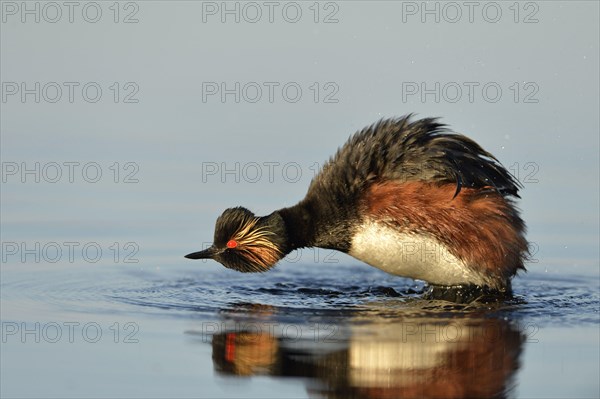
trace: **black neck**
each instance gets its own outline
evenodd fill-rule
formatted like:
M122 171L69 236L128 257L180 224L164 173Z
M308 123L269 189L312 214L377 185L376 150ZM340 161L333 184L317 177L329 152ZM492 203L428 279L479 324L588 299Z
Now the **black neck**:
M316 230L313 221L314 217L303 202L291 207L282 209L277 211L281 216L285 224L285 228L290 252L291 251L299 248L315 246L315 240Z
M285 228L289 247L289 251L305 247L317 247L333 249L348 252L350 248L351 232L351 227L352 221L347 218L347 215L342 212L332 212L332 210L325 208L312 201L306 199L294 206L276 211L282 218L285 224Z

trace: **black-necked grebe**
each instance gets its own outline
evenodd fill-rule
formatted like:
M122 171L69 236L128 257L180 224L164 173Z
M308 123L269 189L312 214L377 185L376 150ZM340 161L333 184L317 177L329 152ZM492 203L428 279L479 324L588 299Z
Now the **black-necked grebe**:
M383 120L355 134L324 166L311 183L305 198L294 206L278 210L262 218L241 207L226 209L216 222L213 245L208 249L186 255L190 259L213 259L232 269L243 272L262 272L270 269L289 252L302 247L318 247L338 250L392 274L423 280L433 285L450 286L475 285L505 292L510 290L510 280L523 265L527 252L524 224L511 198L517 197L520 185L494 157L469 138L450 132L433 118L410 121L410 115L400 118Z

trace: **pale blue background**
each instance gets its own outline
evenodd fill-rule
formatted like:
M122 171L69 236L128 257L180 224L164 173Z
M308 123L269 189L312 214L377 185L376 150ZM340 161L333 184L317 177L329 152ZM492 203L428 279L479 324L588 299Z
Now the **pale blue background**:
M598 285L599 200L599 4L594 1L538 1L537 23L514 23L509 1L500 3L504 15L498 23L488 23L476 12L473 24L465 16L457 23L425 21L403 14L401 1L336 1L338 23L313 23L310 2L300 2L305 15L297 24L286 23L277 12L273 21L222 23L213 15L202 21L202 1L138 1L137 24L113 23L112 2L100 2L104 17L96 24L86 23L76 9L74 22L37 23L4 13L1 28L1 82L98 82L104 93L99 103L86 103L77 92L73 104L64 98L57 103L22 101L15 95L1 104L1 158L3 163L99 162L106 178L92 185L76 175L74 183L21 182L19 177L9 176L1 191L2 242L97 241L107 246L116 241L138 243L140 268L157 268L165 261L185 264L182 256L211 240L214 220L225 207L243 205L262 215L302 199L316 163L321 164L354 132L382 117L399 116L413 111L420 116L439 116L455 130L469 135L509 167L516 165L522 181L527 174L526 163L535 163L537 184L526 180L519 205L529 228L529 238L539 249L529 270L568 276L573 273L590 275L591 285ZM277 95L274 102L221 102L215 97L202 102L202 82L297 82L304 90L301 100L290 104ZM413 97L403 102L402 89L403 83L496 82L504 91L498 103L485 102L479 90L472 104L464 97L456 103ZM265 175L256 183L209 175L203 182L202 167L214 162L232 167L235 163L294 162L301 166L302 179L290 184L276 167L273 183ZM14 346L3 352L3 388L13 394L28 381L26 354L37 353L40 347ZM538 346L522 377L521 396L557 394L559 386L528 367L545 362ZM266 395L248 388L222 393L212 379L207 347L196 346L208 379L201 384L207 395ZM112 183L110 164L132 162L138 164L138 184ZM2 264L3 279L15 271L75 267L67 262L31 264L14 259ZM109 86L114 82L138 84L137 103L113 103ZM309 87L313 82L337 84L336 103L314 103ZM509 86L533 82L539 89L536 103L514 102ZM3 318L42 319L41 300L21 309L2 307ZM144 365L144 349L111 347L114 356L104 362L127 365L133 355ZM285 384L289 396L306 395L303 385ZM73 364L86 359L86 352L69 347ZM581 393L597 392L597 382L587 381ZM183 377L182 392L198 396L197 386L187 386ZM156 380L155 394L170 392L169 387ZM555 348L557 358L574 353L567 347ZM10 370L5 357L26 362ZM48 352L49 367L64 351ZM160 349L160 336L143 341ZM140 385L152 373L139 369ZM92 378L86 384L93 393L99 381ZM170 369L171 375L185 376L185 369ZM521 21L528 12L521 1ZM186 359L172 359L172 364L185 364ZM136 393L126 384L121 392ZM165 348L165 356L178 348ZM270 390L281 382L271 380ZM213 262L202 267L220 268ZM338 259L355 262L339 254Z

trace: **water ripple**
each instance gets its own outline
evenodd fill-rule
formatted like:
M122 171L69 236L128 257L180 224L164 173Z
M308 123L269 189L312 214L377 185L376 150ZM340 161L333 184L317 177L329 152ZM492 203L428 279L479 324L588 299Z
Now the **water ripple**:
M434 312L440 315L459 312L482 311L512 318L525 318L539 323L568 324L599 323L600 298L594 280L572 276L565 279L532 274L516 279L514 283L515 299L499 305L460 305L437 301L426 301L420 297L424 284L391 276L364 266L339 266L335 268L317 270L282 268L267 274L241 274L217 268L204 269L200 272L196 269L176 269L144 270L140 268L94 268L36 272L3 272L2 301L25 306L41 302L64 311L77 312L126 312L173 317L214 317L223 312L242 312L246 309L267 308L269 312L298 319L309 317L344 317L358 312L393 318L408 312Z

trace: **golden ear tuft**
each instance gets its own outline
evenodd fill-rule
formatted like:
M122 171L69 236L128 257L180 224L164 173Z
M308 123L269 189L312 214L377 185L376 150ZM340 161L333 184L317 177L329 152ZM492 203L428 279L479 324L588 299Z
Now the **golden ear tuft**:
M234 248L251 261L257 265L262 269L267 270L273 266L282 256L282 250L268 237L276 235L265 226L256 228L256 225L260 218L248 218L242 222L240 227L233 235L228 243L228 248L231 241L236 242Z

